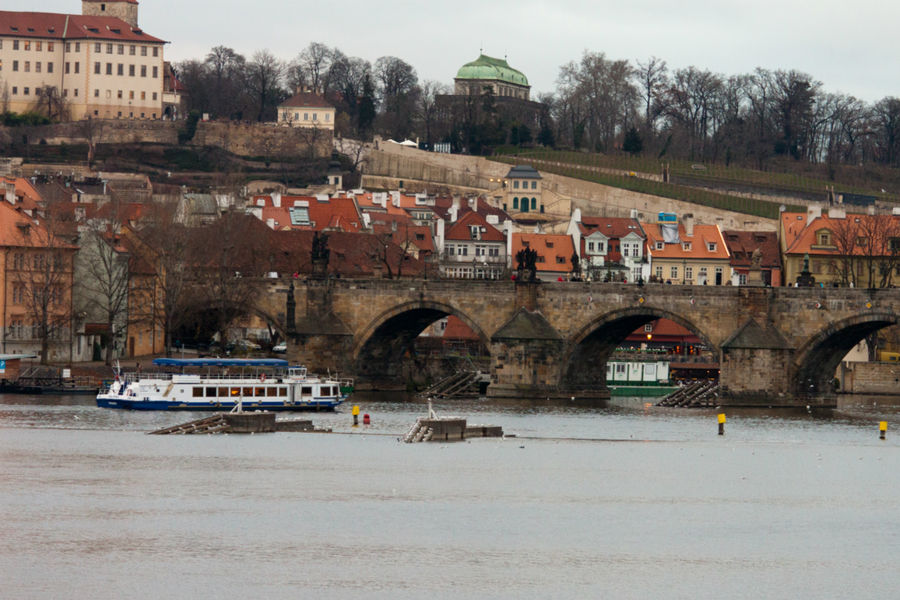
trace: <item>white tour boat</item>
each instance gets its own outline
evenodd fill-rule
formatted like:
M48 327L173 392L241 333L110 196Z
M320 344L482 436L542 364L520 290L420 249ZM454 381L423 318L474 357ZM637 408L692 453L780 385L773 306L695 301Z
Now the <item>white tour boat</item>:
M180 368L182 372L139 373L117 373L114 381L96 397L98 407L137 410L230 410L240 405L243 410L271 410L288 411L333 410L343 402L352 390L352 381L333 378L322 378L308 373L304 366L289 366L288 361L279 359L175 359L159 358L152 362L158 367ZM204 369L205 373L186 373L185 369Z

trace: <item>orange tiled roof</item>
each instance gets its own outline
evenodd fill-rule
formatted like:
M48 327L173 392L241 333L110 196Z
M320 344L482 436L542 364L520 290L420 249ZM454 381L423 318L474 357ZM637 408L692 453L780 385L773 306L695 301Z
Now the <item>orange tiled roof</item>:
M94 39L108 41L119 41L153 43L165 43L163 40L147 34L137 27L133 27L119 18L103 16L92 16L58 13L14 11L0 11L0 36L64 40Z
M716 259L727 260L730 256L728 249L718 227L714 225L694 224L693 229L693 236L687 236L683 224L678 222L678 230L680 243L665 243L662 249L656 249L656 242L664 240L658 224L642 224L643 228L647 236L648 251L653 259ZM709 243L715 243L715 250L709 250ZM689 249L685 249L685 243L689 243Z
M526 247L530 248L536 251L538 255L538 261L536 265L538 271L565 272L572 272L571 258L575 251L573 240L570 236L559 234L536 234L514 233L512 240L512 256L515 257L518 252Z
M0 202L0 247L13 247L30 248L51 247L71 249L76 249L76 246L70 245L51 235L40 221L32 217L5 202Z
M582 217L579 227L583 236L588 236L594 233L600 233L609 238L621 238L633 233L646 240L646 237L637 219L617 217Z
M871 233L879 230L888 237L900 237L900 216L888 215L848 214L844 217L817 216L810 221L806 213L785 213L781 216L786 254L834 255L846 253L848 248L852 247L851 254L856 255L872 256L872 249L852 242L859 237L870 237ZM824 229L831 232L831 246L818 246L817 233ZM873 225L874 220L885 220L890 224L879 226ZM884 247L884 254L890 254L889 248ZM842 237L848 241L842 243L838 240Z
M445 235L445 239L458 241L463 240L472 240L470 226L477 226L485 228L481 233L481 241L489 241L496 242L505 240L504 234L495 227L488 223L482 215L473 211L469 211L461 216L456 222L450 225L449 229Z
M279 106L303 108L334 108L323 96L308 92L298 92L280 104Z

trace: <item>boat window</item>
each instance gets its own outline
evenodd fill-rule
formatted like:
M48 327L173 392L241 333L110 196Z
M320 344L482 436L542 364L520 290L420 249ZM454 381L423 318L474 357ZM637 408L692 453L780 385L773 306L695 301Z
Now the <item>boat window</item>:
M208 397L216 397L217 395L217 388L213 387L206 387L205 390L205 396Z
M236 387L232 387L231 389L230 387L230 395L233 397L240 396L241 388Z
M265 397L266 395L266 388L264 387L259 387L255 388L255 396L258 397Z
M201 387L193 387L192 390L192 397L203 397L203 388Z
M288 393L287 387L279 387L278 390L278 396L283 397L287 397Z
M313 392L312 391L312 386L302 386L301 390L301 394L304 396L311 396Z
M273 397L278 395L278 388L273 386L274 387L270 387L266 388L266 395L269 397Z
M229 393L229 388L225 387L219 387L218 390L218 396L221 397L228 397Z
M251 387L244 387L243 390L243 396L246 397L252 397L253 395L253 388Z

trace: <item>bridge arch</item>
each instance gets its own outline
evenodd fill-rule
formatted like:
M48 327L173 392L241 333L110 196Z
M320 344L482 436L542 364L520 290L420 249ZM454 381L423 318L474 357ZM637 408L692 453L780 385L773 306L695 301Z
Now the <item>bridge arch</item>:
M712 343L707 335L695 323L671 311L651 306L641 306L621 309L598 315L579 329L570 337L566 346L566 353L561 365L560 382L568 389L592 389L605 386L606 378L606 363L619 344L638 328L659 318L669 319L694 333L717 357L719 353L718 346Z
M357 335L353 345L352 358L356 372L360 378L372 381L381 380L385 381L396 380L401 376L401 364L404 353L414 341L429 325L442 318L452 315L464 322L478 337L481 344L485 349L489 348L490 338L479 324L466 313L451 305L443 302L422 299L408 302L395 306L379 314Z
M797 351L793 362L794 372L793 382L795 395L810 395L828 394L834 391L833 384L834 374L843 357L855 346L872 333L900 322L896 313L888 312L874 312L857 315L831 323L808 339Z
M207 304L198 304L189 307L182 324L172 335L181 339L192 339L197 338L197 342L208 342L213 334L217 333L220 314L224 309L228 322L226 329L238 319L245 316L256 317L266 323L267 327L277 333L280 339L286 339L286 333L283 321L270 313L256 302L251 301L224 301L218 306L211 306Z

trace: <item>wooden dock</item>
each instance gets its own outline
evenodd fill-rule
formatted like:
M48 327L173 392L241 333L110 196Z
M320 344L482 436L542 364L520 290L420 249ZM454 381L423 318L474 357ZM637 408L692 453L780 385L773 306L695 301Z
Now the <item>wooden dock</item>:
M166 435L173 434L177 435L198 434L233 433L266 433L279 431L290 432L301 432L316 431L311 420L293 419L277 421L273 412L254 411L250 412L217 413L204 418L150 432L154 435Z

